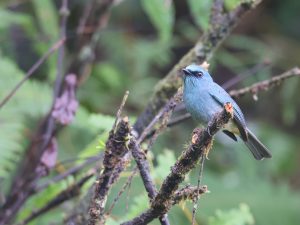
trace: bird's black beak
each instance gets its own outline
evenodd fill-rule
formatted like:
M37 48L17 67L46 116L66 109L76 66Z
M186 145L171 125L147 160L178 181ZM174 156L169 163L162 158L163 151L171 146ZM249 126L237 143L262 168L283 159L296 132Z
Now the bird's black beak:
M182 69L183 72L185 76L192 75L192 74L189 70L185 69Z

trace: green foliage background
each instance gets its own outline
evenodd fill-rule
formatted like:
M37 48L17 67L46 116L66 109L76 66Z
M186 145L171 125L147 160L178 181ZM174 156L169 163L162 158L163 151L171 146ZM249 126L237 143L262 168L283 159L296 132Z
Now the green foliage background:
M141 113L153 91L154 86L196 41L203 32L209 29L209 21L211 0L200 1L192 0L185 1L127 0L114 8L107 27L99 33L97 60L93 66L90 77L79 89L77 94L80 104L74 123L59 133L59 159L58 166L49 176L54 176L81 162L86 158L99 154L104 148L104 144L114 121L114 115L126 90L130 91L129 99L124 114L129 115L131 123ZM300 220L300 169L299 128L300 124L299 111L300 80L294 77L278 88L259 94L259 101L254 101L250 96L238 100L248 119L249 125L271 150L273 155L273 159L260 162L255 161L242 144L233 142L220 133L216 139L213 150L205 164L203 184L207 184L210 192L200 199L197 217L199 224L218 225L238 225L247 224L268 225L297 225ZM267 1L254 12L247 16L215 54L211 62L211 71L218 83L223 83L249 68L267 59L273 64L244 80L237 86L241 87L269 77L300 64L299 44L300 32L298 21L300 16L297 10L300 6L298 0L281 1ZM48 0L21 1L0 1L0 95L2 99L24 75L28 69L58 38L59 24L58 8L61 2ZM56 54L49 59L0 112L0 196L7 192L11 179L38 122L47 112L51 104L52 88L56 70ZM160 137L149 157L152 161L152 174L158 187L168 173L170 167L182 150L196 124L191 120L170 129ZM133 180L130 190L122 196L112 213L113 217L106 224L117 224L136 215L148 207L147 196L138 177ZM48 200L80 178L80 174L51 186L42 193L30 199L22 209L17 220L21 221L34 210L46 204ZM59 224L67 213L80 199L71 201L35 220L29 224L47 224L51 221ZM173 208L169 215L171 224L187 224L191 219L191 202ZM69 20L69 27L73 27L78 21L82 9L87 1L70 1L71 16ZM109 206L129 175L130 168L113 189L108 200ZM198 170L194 170L185 182L196 184ZM228 0L226 4L227 11L233 8L241 1L235 0ZM75 28L69 28L70 42L75 34ZM86 184L83 193L89 188ZM68 50L72 51L71 44Z

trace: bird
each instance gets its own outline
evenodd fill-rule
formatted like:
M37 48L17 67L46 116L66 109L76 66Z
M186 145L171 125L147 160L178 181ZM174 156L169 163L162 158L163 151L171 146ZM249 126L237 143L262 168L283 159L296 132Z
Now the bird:
M220 113L226 103L230 103L233 107L233 118L223 127L222 131L228 136L235 141L237 141L237 134L242 140L251 152L256 160L261 160L265 158L271 158L272 156L269 150L265 146L248 128L242 111L238 105L224 89L216 83L215 83L207 70L200 66L195 64L191 64L183 69L183 101L187 111L191 114L192 118L204 126L208 124L219 111Z

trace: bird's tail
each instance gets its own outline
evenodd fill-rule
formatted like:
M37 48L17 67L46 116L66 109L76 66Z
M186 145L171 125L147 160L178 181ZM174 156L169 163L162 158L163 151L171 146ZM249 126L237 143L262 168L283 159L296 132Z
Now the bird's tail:
M248 129L247 128L248 140L244 142L251 152L256 160L260 160L264 158L271 158L272 156L268 149L264 146L252 132Z

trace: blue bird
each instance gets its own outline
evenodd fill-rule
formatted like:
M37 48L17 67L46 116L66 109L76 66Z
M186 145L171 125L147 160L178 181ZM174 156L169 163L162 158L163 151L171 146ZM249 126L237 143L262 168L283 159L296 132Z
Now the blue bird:
M240 136L240 137L251 152L256 160L260 160L264 158L270 158L272 157L269 151L247 127L243 113L237 104L225 90L216 83L215 83L207 70L197 65L188 65L183 71L184 75L183 79L184 83L183 99L187 110L192 116L197 121L203 125L207 125L217 113L221 111L226 103L231 103L233 107L233 119L223 127L223 132L235 141L237 141L236 135Z

